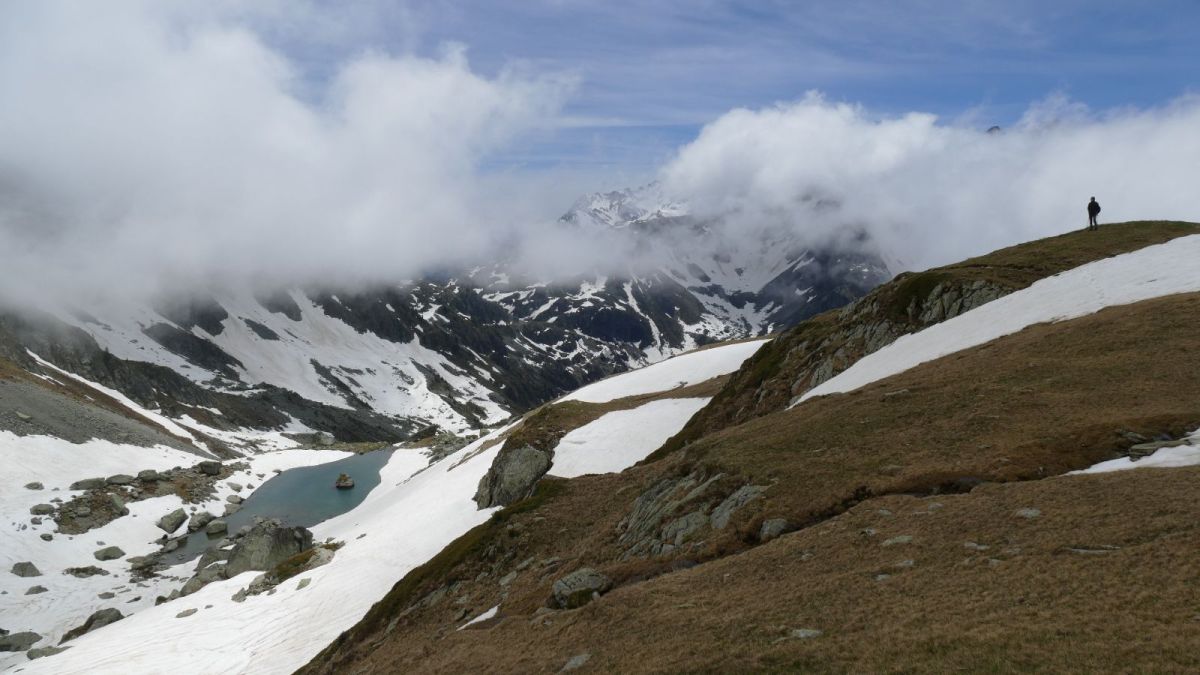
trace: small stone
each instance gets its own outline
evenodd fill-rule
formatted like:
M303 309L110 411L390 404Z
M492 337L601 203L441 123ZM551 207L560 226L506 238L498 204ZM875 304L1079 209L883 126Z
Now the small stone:
M198 610L195 608L190 608L179 612L176 616L176 618L185 618L196 614Z
M30 508L29 512L33 515L52 515L54 512L54 506L50 504L38 504Z
M52 541L53 537L53 535L49 533L42 533L38 536L44 541Z
M38 568L31 562L25 561L14 563L11 568L11 573L19 577L35 577L43 575Z
M590 602L596 596L604 593L612 588L612 581L606 576L592 568L581 568L555 581L552 588L553 595L559 607L570 609L580 607Z
M105 482L110 485L129 485L134 481L134 477L127 474L117 474L108 477Z
M211 536L222 534L227 532L227 524L225 520L215 519L208 523L205 528L205 533Z
M898 568L911 568L915 566L915 561L911 559L906 559L908 560L903 560L893 565L893 567Z
M28 659L32 660L61 653L71 648L69 646L47 646L43 647L33 648L26 652Z
M28 422L32 420L32 416L21 411L18 410L14 412L17 418L22 421Z
M1041 510L1034 508L1027 507L1016 510L1013 515L1017 517L1028 519L1034 519L1041 516Z
M102 592L97 595L101 599L112 599L116 596L114 593L105 591L107 592Z
M563 667L560 672L568 672L582 667L589 661L591 657L590 653L585 652L574 656L569 659Z
M507 586L513 582L518 576L518 572L514 571L507 574L499 580L499 586Z
M76 517L85 518L91 515L92 511L90 507L80 506L76 508L74 512Z
M137 475L138 480L146 482L156 482L162 479L162 478L158 471L151 469L139 471Z
M226 497L226 501L232 504L240 504L244 501L242 497L235 494L231 494Z
M900 535L888 539L882 542L881 546L888 546L908 544L912 543L913 537L909 535Z
M778 537L788 530L789 524L787 520L782 518L767 519L763 521L759 533L759 538L761 542L766 542Z
M199 462L194 468L198 471L206 475L215 476L220 474L222 466L219 461L211 460Z
M94 566L85 566L83 567L74 567L65 569L62 573L79 578L88 578L94 576L108 576L109 572L101 568Z
M44 490L44 485L40 482L35 482L37 481L25 484L24 488L31 490Z
M94 557L98 560L103 561L118 559L124 557L125 553L122 549L116 546L108 546L98 550L93 553Z
M984 551L989 550L990 546L979 544L975 542L968 541L964 543L964 548L975 551Z
M207 511L201 511L192 515L188 522L187 528L189 532L193 532L198 531L203 528L209 523L215 519L215 516L211 513Z
M240 484L232 482L228 482L227 484L229 488L236 492L240 492L244 487Z
M301 590L307 587L311 582L311 578L304 578L299 581L296 590Z
M230 516L238 512L242 508L240 504L231 503L227 503L224 509L223 516L226 517Z
M114 608L105 608L93 613L89 617L84 624L65 633L60 643L68 641L87 633L125 618L123 614L118 610Z
M39 525L43 523L43 518L39 516L35 516L30 519L31 524L35 525Z
M103 488L106 483L106 478L89 478L73 482L70 486L70 490L91 490Z
M796 639L810 639L818 637L824 633L821 630L804 628L802 629L794 629L790 631L789 636Z
M158 520L157 526L168 534L172 533L178 529L188 517L182 508L178 508L173 511L168 513Z
M49 590L45 587L40 585L36 585L31 587L26 591L25 595L33 595L43 593Z

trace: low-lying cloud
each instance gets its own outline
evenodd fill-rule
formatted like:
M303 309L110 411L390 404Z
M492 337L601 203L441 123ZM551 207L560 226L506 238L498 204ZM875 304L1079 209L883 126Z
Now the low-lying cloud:
M434 58L363 51L327 68L332 76L315 83L288 56L256 32L238 3L185 4L131 1L118 3L58 2L9 4L0 13L0 296L15 299L90 292L132 297L246 284L274 286L387 282L495 258L497 249L525 251L526 272L554 274L629 263L628 242L587 241L549 225L581 186L545 173L487 171L492 155L565 122L560 110L577 83L565 76L514 69L486 76L472 70L463 48L450 46ZM865 230L885 257L909 269L944 263L1031 238L1085 226L1084 203L1093 194L1104 204L1103 220L1200 217L1194 187L1200 168L1200 99L1187 96L1161 108L1095 113L1057 96L1032 106L1020 123L994 135L918 113L881 118L866 109L809 95L797 102L758 110L733 110L710 124L660 171L663 190L714 225L716 238L743 239L765 229L790 228L802 242L817 244Z
M996 133L940 123L933 114L913 113L881 120L859 106L826 101L820 94L810 94L798 102L755 111L736 109L710 124L662 171L665 189L687 200L697 215L722 216L731 236L769 224L789 226L806 239L819 242L860 229L871 235L881 252L911 270L954 261L1026 240L1085 227L1088 197L1096 196L1103 206L1101 222L1141 219L1200 219L1195 187L1200 171L1200 97L1187 96L1158 109L1114 111L1096 114L1058 94L1030 107L1017 126Z

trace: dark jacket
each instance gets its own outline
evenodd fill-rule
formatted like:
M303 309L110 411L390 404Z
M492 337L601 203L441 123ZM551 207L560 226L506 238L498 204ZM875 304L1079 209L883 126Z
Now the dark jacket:
M1088 205L1087 209L1090 216L1095 216L1099 214L1101 210L1100 204L1095 201L1091 201Z

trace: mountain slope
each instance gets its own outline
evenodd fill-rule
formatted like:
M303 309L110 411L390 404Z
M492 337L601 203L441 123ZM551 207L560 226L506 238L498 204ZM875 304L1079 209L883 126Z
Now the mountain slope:
M1197 541L1195 504L1182 496L1200 486L1197 469L1143 469L1094 477L1061 475L1118 456L1143 454L1148 438L1179 438L1200 428L1195 327L1200 314L1200 293L1188 292L1116 306L1083 317L1037 325L905 370L847 394L819 397L698 438L680 451L668 444L646 463L622 473L543 482L531 500L518 502L408 576L355 627L323 652L306 673L387 667L429 671L488 669L496 671L558 670L570 662L614 670L794 668L837 671L944 666L972 669L1100 667L1115 660L1149 670L1195 668L1196 626L1171 622L1197 601L1184 560ZM599 570L615 588L580 609L546 609L555 581L583 568ZM1165 624L1175 632L1150 648L1126 646ZM1159 270L1175 278L1200 292L1200 275L1179 267ZM461 606L470 617L495 607L491 617L455 632ZM1144 606L1113 621L1115 607ZM1124 495L1131 504L1116 506L1109 495ZM731 383L757 365L751 358Z

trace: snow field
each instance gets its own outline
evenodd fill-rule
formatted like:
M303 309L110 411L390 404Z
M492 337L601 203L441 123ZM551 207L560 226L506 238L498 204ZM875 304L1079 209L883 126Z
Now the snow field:
M1067 320L1091 314L1107 307L1132 303L1173 294L1200 291L1200 235L1192 235L1084 265L1038 281L1025 289L1015 292L951 319L899 338L891 344L861 359L845 371L809 391L794 401L793 406L813 397L851 391L924 363L1019 331L1034 324Z
M762 339L703 349L676 356L641 369L617 375L581 388L558 400L563 401L574 400L595 403L600 403L630 396L661 392L702 382L737 370L743 362L757 351L768 340Z
M632 466L643 459L681 429L693 415L708 403L709 398L684 398L653 401L633 409L609 412L590 423L573 430L563 437L555 449L550 475L567 478L590 474L617 472Z

